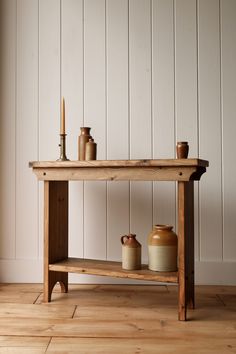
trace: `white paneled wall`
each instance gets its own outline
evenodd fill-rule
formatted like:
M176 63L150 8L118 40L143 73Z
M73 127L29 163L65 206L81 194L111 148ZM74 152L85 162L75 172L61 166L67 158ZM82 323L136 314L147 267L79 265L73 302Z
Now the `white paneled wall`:
M213 284L236 284L236 197L235 186L236 170L233 157L236 120L236 0L0 0L0 91L0 142L1 152L0 193L0 281L11 282L42 282L43 218L43 187L28 168L28 160L56 160L58 156L60 100L63 95L66 101L67 155L72 160L78 159L77 140L81 126L92 126L91 132L98 144L98 159L174 158L176 141L187 140L190 146L190 156L210 160L210 167L199 183L195 183L195 243L196 277L198 283ZM70 217L69 222L70 256L117 260L121 259L120 235L130 232L136 233L143 246L143 261L147 261L147 235L155 223L170 223L176 228L176 185L170 182L72 182L70 186ZM74 276L71 280L85 282L116 281L86 276Z

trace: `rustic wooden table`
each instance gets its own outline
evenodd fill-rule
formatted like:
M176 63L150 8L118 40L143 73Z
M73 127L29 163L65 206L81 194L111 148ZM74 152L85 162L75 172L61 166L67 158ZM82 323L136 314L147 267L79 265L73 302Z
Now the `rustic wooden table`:
M80 161L52 162L29 162L38 179L44 181L44 302L50 302L54 285L59 282L63 292L68 292L68 272L99 275L124 278L128 278L178 284L179 320L186 320L187 307L194 308L194 188L193 184L194 180L200 180L201 175L205 172L208 165L208 161L197 159L160 159L156 160L112 160ZM147 265L143 265L141 270L131 271L123 270L120 262L107 261L73 258L68 257L68 182L74 180L100 180L117 181L121 180L142 181L177 181L178 187L178 272L155 272L148 270Z

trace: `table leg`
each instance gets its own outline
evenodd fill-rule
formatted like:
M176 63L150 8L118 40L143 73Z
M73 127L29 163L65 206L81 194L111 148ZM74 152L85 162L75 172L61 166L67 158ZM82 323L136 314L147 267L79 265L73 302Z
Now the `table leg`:
M68 273L64 272L59 272L49 271L49 264L62 260L68 257L68 181L45 181L44 184L44 302L50 302L53 288L58 281L61 287L62 292L68 292Z
M179 282L179 320L186 320L187 307L194 308L194 237L194 186L193 181L184 182L180 181L182 182L178 182L178 260Z

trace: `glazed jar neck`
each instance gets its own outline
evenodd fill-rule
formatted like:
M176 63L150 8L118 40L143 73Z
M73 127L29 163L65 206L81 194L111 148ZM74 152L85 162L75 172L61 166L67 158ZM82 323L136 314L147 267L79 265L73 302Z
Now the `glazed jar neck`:
M137 247L141 247L141 244L137 241L136 236L135 234L127 234L129 235L125 235L121 237L121 241L124 246Z
M173 226L169 225L154 225L154 229L160 231L171 231L173 228Z
M82 127L80 128L81 130L81 135L90 135L90 129L92 128L88 127Z

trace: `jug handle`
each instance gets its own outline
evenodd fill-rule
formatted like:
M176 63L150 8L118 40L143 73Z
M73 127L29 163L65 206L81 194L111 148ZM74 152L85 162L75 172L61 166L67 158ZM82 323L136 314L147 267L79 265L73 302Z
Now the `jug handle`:
M126 235L125 235L121 237L121 243L124 244L125 243L124 239L128 239L129 237Z

